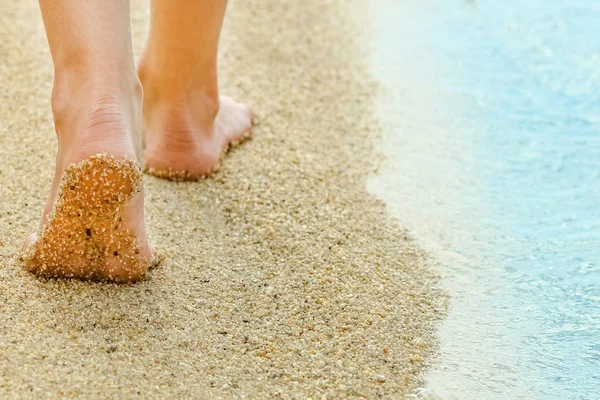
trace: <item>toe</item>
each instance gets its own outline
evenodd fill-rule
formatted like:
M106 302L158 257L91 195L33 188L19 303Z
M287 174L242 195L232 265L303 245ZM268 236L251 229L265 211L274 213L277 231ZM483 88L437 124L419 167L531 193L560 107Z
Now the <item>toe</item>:
M30 247L35 242L37 238L37 234L36 233L32 233L32 234L28 236L22 241L21 246L21 250L24 251Z

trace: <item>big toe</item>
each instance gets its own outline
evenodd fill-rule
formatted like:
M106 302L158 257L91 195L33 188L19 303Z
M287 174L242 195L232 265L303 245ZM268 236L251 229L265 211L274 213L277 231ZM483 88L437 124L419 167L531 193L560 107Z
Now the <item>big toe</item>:
M30 246L34 244L37 239L37 233L32 233L32 234L28 236L21 242L21 246L20 247L22 251L23 251L27 250Z

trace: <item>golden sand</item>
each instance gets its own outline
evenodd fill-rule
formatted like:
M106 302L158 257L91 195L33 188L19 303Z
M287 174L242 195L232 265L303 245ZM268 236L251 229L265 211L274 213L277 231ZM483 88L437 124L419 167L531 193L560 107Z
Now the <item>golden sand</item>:
M40 279L25 271L18 262L18 242L36 228L53 175L55 145L49 101L53 70L36 2L0 2L0 328L0 397L221 398L293 398L402 397L420 386L423 369L434 353L436 324L445 304L424 256L387 215L383 204L365 191L367 176L374 170L379 129L373 113L374 85L367 77L364 50L356 41L358 21L350 17L345 0L283 2L278 0L240 0L231 2L223 40L221 84L224 92L252 105L260 118L252 139L227 155L218 174L196 183L176 183L145 176L149 237L166 260L139 284L123 285ZM132 15L136 52L141 49L149 15L145 2L134 1Z

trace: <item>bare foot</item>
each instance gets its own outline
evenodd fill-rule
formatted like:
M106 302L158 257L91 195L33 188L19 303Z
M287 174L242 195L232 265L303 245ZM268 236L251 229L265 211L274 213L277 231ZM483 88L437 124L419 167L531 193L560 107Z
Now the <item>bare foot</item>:
M28 237L23 244L25 265L28 270L44 276L107 280L117 282L136 281L148 270L152 257L152 251L147 241L144 218L142 176L139 164L139 124L136 117L139 113L141 94L139 89L138 95L123 96L124 102L116 96L95 96L89 101L79 98L61 102L53 101L53 109L59 142L55 175L50 195L41 220L39 232Z
M145 145L145 168L148 173L171 180L197 180L217 170L220 166L221 158L230 147L237 145L250 136L253 119L253 113L250 107L225 96L221 96L215 101L213 97L203 94L188 97L195 100L180 102L160 100L151 95L157 90L147 90L145 85L145 92L151 94L145 96L143 109L144 121L143 137Z

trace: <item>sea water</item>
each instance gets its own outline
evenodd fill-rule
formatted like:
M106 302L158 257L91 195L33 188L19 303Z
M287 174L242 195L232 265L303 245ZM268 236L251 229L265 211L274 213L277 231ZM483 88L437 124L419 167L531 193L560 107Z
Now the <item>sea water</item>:
M504 1L464 0L377 0L369 3L371 70L385 88L378 110L384 129L382 150L386 156L379 175L370 181L370 189L388 203L388 207L421 246L432 254L442 278L442 284L451 296L449 314L440 326L440 354L427 374L424 392L445 399L600 399L600 0L508 0Z

